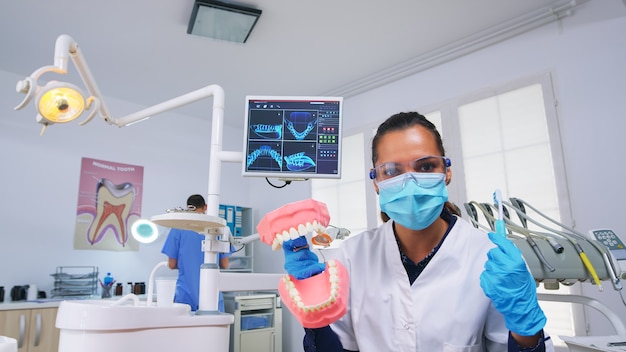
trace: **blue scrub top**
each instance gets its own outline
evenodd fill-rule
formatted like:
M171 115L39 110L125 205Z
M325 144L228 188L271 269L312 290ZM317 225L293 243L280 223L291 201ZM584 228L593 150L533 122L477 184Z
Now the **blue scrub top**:
M194 231L177 229L171 229L165 242L161 252L169 257L177 260L178 272L174 302L190 304L192 312L198 310L199 302L199 292L200 268L204 261L204 253L202 250L202 242L206 237ZM231 245L231 253L218 253L217 265L219 266L219 260L225 257L229 257L235 248ZM224 312L224 305L222 291L219 294L219 310Z

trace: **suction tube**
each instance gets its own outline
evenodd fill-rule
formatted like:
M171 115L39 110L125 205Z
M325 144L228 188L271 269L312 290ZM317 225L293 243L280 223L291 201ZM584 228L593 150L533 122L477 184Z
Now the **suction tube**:
M164 262L159 262L152 270L149 277L147 296L147 301L146 306L148 307L152 306L152 301L154 290L154 280L155 274L158 269L162 267L167 267L168 263L167 261L162 261Z

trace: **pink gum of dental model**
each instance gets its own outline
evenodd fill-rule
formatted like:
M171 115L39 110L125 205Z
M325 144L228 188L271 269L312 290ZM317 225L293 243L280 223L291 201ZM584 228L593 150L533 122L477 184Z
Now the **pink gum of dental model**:
M306 224L306 222L311 222L315 220L325 227L328 226L330 218L327 207L324 203L311 199L299 201L287 204L277 209L266 214L257 226L257 230L260 236L261 241L271 246L274 240L276 234L281 234L284 230L288 231L292 228L297 229L299 224Z
M317 328L326 326L336 321L346 313L349 294L349 278L346 268L338 261L332 260L327 263L323 272L306 279L298 280L290 275L286 275L280 280L278 289L283 302L304 328ZM293 228L297 229L300 224L311 223L315 220L326 228L330 219L326 204L311 199L290 203L267 214L256 227L262 241L271 246L276 235Z

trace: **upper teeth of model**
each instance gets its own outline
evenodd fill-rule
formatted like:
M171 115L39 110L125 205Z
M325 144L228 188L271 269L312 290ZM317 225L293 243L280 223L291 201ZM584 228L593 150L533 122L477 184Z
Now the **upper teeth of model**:
M308 222L305 224L301 224L297 226L297 229L292 226L289 230L285 230L281 233L276 233L273 240L272 245L272 249L275 250L281 249L284 241L293 240L312 232L320 233L325 232L326 228L316 220L312 222Z

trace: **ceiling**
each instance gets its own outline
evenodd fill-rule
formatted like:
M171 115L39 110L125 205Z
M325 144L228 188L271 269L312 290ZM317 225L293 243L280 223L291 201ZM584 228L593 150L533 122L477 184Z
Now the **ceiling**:
M0 12L0 41L1 53L0 70L27 76L39 67L53 64L55 39L62 34L68 34L77 42L103 95L147 106L153 105L211 84L217 84L224 88L226 97L225 122L233 126L242 126L245 95L340 95L346 97L413 73L404 67L408 62L493 27L565 2L561 0L395 0L384 2L353 0L242 0L238 2L263 10L262 14L246 44L239 44L185 34L194 0L113 0L96 2L80 0L21 0L6 2ZM180 113L206 118L211 108L210 104L198 102L180 109ZM120 117L135 111L117 111L107 102L113 117ZM74 83L79 84L75 66L70 63L68 76L76 77ZM48 72L41 80L62 79ZM24 98L16 93L16 105Z

